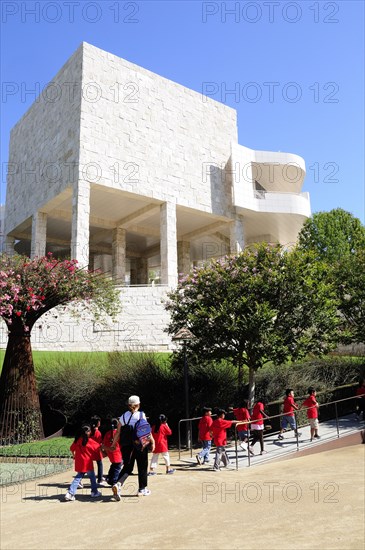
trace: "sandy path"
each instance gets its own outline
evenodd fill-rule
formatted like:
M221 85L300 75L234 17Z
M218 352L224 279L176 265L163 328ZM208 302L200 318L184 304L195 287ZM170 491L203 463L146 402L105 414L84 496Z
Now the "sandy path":
M187 467L173 459L177 472L172 476L163 475L164 467L159 467L159 475L149 479L150 497L136 498L136 477L131 475L130 482L124 488L125 497L119 503L111 500L111 490L102 488L103 496L100 501L90 501L88 488L78 492L77 501L69 503L60 501L72 477L72 472L61 473L42 480L5 488L1 491L1 531L0 546L2 550L35 549L127 549L131 548L168 549L270 549L320 549L363 550L365 546L364 527L364 445L359 444L359 433L357 439L345 446L278 462L267 463L256 467L215 473L192 466Z

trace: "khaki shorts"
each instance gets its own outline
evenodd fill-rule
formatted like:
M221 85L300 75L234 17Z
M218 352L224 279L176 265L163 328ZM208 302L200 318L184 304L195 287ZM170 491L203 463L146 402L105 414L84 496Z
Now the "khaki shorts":
M312 418L308 419L309 421L310 427L313 428L317 429L319 426L318 418Z

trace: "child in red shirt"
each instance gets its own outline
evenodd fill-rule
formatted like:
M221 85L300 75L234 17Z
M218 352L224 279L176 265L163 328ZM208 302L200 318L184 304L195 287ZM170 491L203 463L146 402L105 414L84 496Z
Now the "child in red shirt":
M122 466L122 455L120 446L118 440L116 443L114 449L113 442L117 427L118 422L118 418L113 418L111 424L111 428L105 435L103 439L102 447L102 451L106 453L111 463L108 474L107 478L107 482L109 485L113 485L117 483L119 474L121 470Z
M300 435L297 431L296 421L294 413L294 410L298 410L299 408L294 400L294 393L293 389L289 388L285 391L286 397L284 398L283 405L283 411L284 415L281 419L281 429L277 439L283 440L284 438L282 434L289 425L293 431L294 430L295 436Z
M199 439L202 444L202 450L196 456L197 463L200 465L207 463L209 463L211 445L212 441L212 435L211 428L213 421L212 416L212 409L209 407L203 407L203 415L199 422L198 426L199 434Z
M104 486L108 486L107 482L103 479L103 465L102 458L103 458L101 450L102 440L102 435L99 429L101 422L101 418L96 415L91 418L90 426L91 425L91 437L95 442L99 444L100 451L99 455L99 459L97 461L97 481L99 485Z
M244 424L239 424L237 427L237 434L240 441L240 446L242 450L247 451L247 446L246 444L248 440L248 428L250 419L250 415L247 406L247 402L246 400L242 402L243 407L233 408L233 412L236 418L240 423L244 421Z
M309 397L302 403L302 407L307 408L307 416L310 425L310 429L311 441L315 438L319 439L318 430L319 425L318 418L318 410L319 406L316 400L316 392L315 388L311 387L308 390Z
M222 461L224 468L228 466L230 462L225 448L227 441L227 434L226 430L239 421L235 420L225 420L226 411L222 409L218 409L217 418L213 421L212 426L212 430L214 443L216 447L216 453L213 467L213 471L220 471L220 462Z
M64 498L65 501L75 501L75 494L80 483L86 472L89 477L91 482L91 497L96 498L102 496L99 490L98 492L96 479L93 467L93 461L98 459L100 455L100 445L91 439L91 427L88 425L83 425L80 431L76 436L74 441L71 446L70 449L73 454L75 462L75 471L77 472Z
M153 452L151 461L150 466L150 471L148 475L156 475L155 469L157 469L158 463L159 454L161 454L164 460L166 468L166 474L173 474L175 471L175 469L170 468L170 459L168 449L168 442L167 438L173 433L167 423L167 417L162 413L156 423L152 428L152 432L155 443L155 447Z
M260 444L260 453L261 455L265 453L264 448L263 432L264 428L264 417L269 418L264 411L265 404L263 400L259 401L254 405L251 417L251 432L253 437L252 439L251 446L255 445L258 440Z

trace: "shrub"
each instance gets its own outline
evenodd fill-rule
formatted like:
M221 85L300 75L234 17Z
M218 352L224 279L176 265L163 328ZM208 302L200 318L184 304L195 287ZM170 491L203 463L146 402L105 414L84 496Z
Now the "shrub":
M114 352L107 355L107 360L104 364L92 361L93 353L88 356L60 356L59 361L53 360L51 365L42 364L37 370L40 393L42 401L63 412L67 417L69 425L65 433L70 433L82 422L97 414L105 421L109 418L121 415L127 408L126 403L129 395L136 394L141 397L142 407L152 421L161 413L166 414L176 439L178 422L185 415L184 376L183 356L179 355L144 353L130 353ZM292 387L298 399L306 395L308 386L314 385L318 391L330 389L343 384L357 382L358 378L365 375L365 358L331 357L324 359L314 359L302 362L277 366L267 365L257 372L256 395L265 398L269 401L282 400L286 387ZM189 375L189 389L190 409L192 416L200 416L202 406L221 407L239 404L248 386L237 391L237 375L235 367L228 361L199 362L193 357L188 357ZM248 382L248 372L244 371L244 381Z

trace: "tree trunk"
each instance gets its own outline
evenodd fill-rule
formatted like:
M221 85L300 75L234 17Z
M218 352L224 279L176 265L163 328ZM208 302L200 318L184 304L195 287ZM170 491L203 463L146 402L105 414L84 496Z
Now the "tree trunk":
M249 367L249 391L248 402L249 400L248 407L250 408L253 406L255 397L255 385L256 371L253 367Z
M243 365L242 358L240 358L238 364L238 381L237 379L238 387L238 392L240 392L242 391L243 379Z
M35 375L30 338L30 334L24 332L22 327L15 327L10 331L0 380L0 444L20 443L38 439L44 437L39 399L37 391Z

